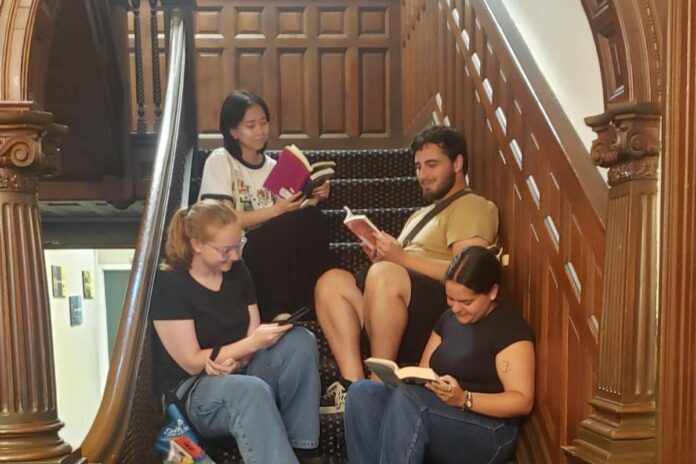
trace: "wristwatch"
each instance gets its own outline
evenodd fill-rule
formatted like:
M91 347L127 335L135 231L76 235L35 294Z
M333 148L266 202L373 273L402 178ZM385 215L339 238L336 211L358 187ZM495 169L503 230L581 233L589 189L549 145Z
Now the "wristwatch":
M461 408L464 411L470 411L473 407L473 397L472 393L468 390L464 391L465 398Z

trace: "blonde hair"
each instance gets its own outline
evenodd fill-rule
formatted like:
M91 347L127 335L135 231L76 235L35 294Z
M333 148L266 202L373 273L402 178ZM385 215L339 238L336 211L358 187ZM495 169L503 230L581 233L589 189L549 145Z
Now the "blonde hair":
M187 208L182 208L176 211L171 220L168 229L167 240L165 246L165 257L161 266L164 270L172 270L176 268L189 268L193 259L194 251L190 240L194 239L204 242L210 241L217 231L227 225L237 223L237 217L232 207L226 202L215 200L203 200Z

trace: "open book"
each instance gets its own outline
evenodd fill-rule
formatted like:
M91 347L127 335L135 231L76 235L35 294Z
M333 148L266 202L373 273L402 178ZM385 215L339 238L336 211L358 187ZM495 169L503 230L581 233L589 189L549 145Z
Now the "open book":
M373 372L386 384L396 387L405 384L423 384L429 381L438 381L439 377L431 368L414 366L408 366L400 368L395 362L385 359L371 357L363 361L372 372Z
M351 210L346 206L342 208L347 212L346 217L344 220L344 224L360 241L363 244L372 250L376 247L376 236L381 232L370 220L367 216L359 214L353 214Z
M335 169L336 163L332 161L323 161L310 164L303 152L294 145L289 145L282 150L275 165L264 183L264 187L276 195L285 198L301 191L307 198L311 197L312 190L335 176Z

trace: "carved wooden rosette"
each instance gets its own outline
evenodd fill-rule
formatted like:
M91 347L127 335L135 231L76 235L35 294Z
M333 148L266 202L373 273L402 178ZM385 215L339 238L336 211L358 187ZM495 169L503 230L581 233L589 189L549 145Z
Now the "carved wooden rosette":
M599 134L592 147L591 154L595 163L608 168L610 189L607 217L607 236L602 301L602 319L600 324L598 372L594 398L590 402L594 410L592 415L581 423L573 445L565 449L571 462L610 463L617 462L645 463L654 462L656 425L657 319L657 166L660 142L661 109L655 104L613 104L605 114L585 120Z
M63 425L57 416L55 380L47 287L41 237L37 197L38 178L46 159L42 146L47 138L52 138L65 131L64 127L52 124L52 114L29 110L29 103L13 104L2 102L0 106L0 462L45 462L60 462L70 451L70 446L59 437L58 431ZM47 144L57 157L55 140Z

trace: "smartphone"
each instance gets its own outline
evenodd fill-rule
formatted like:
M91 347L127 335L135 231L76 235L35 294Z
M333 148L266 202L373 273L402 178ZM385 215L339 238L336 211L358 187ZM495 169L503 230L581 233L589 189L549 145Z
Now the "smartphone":
M296 324L303 316L309 312L309 307L304 306L286 317L281 319L273 320L280 324Z

